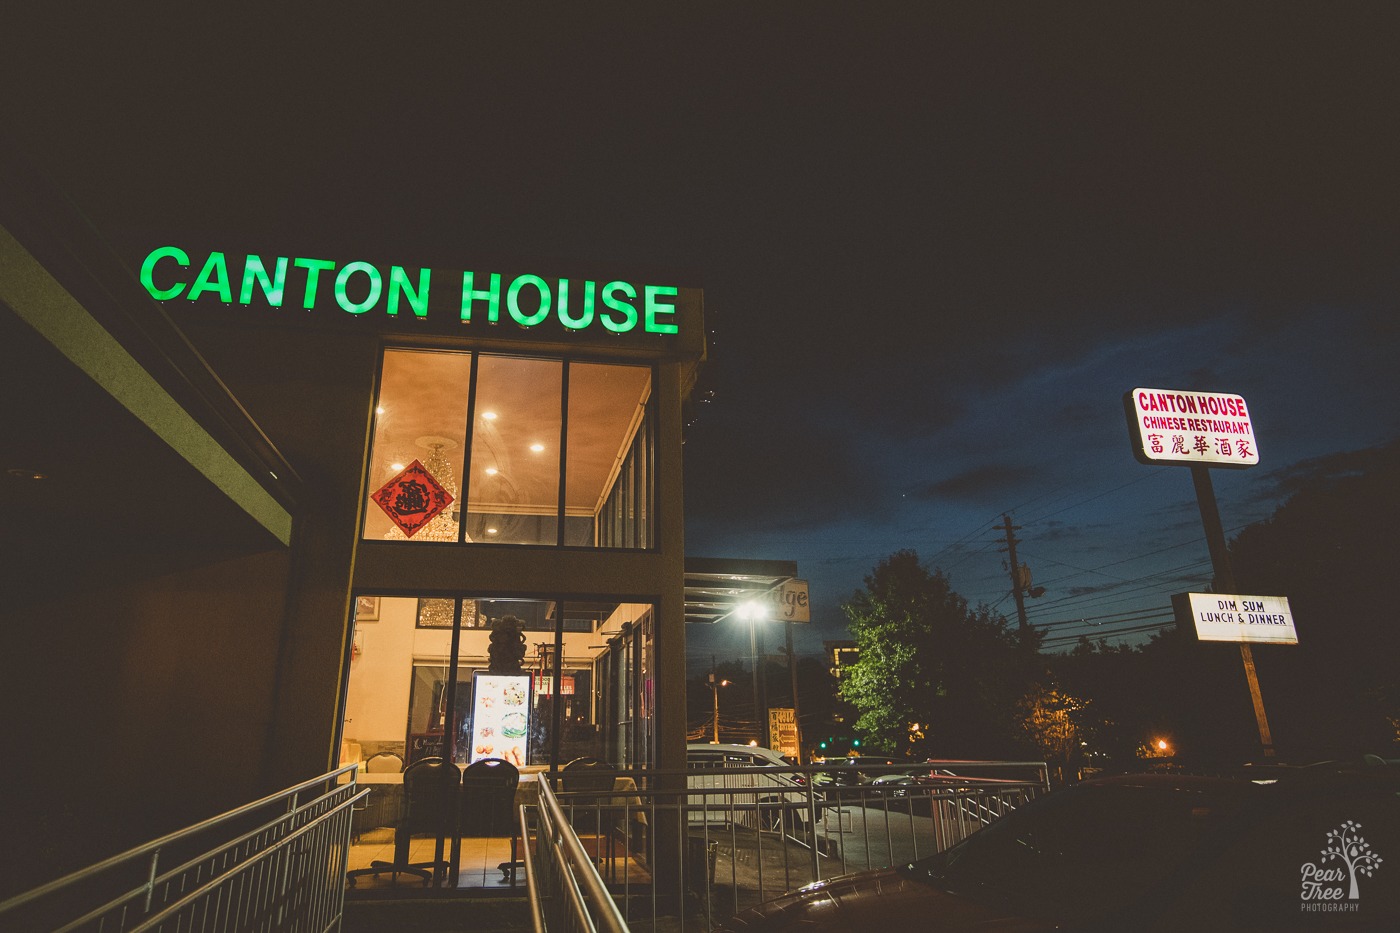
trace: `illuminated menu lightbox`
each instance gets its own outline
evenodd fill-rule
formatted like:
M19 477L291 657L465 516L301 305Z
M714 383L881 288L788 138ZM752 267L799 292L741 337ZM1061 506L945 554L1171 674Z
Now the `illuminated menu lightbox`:
M516 675L494 674L479 671L473 673L473 687L471 744L469 764L487 758L500 758L518 767L527 764L530 721L531 676L527 674Z

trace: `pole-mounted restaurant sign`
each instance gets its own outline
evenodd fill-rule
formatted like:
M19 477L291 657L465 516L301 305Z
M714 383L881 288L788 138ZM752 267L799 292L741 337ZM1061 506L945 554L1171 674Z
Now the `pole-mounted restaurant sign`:
M434 274L436 270L390 265L386 270L364 261L341 263L329 259L210 252L196 263L180 246L161 246L147 253L141 265L140 281L152 297L159 301L212 299L227 304L293 307L309 311L334 307L351 316L378 314L394 319L428 319L431 305L435 317L449 317L462 323L513 323L525 329L554 322L570 331L594 330L614 334L677 335L677 287L612 280L548 278L530 273L511 276L471 269Z
M1238 641L1264 755L1275 755L1250 643L1297 644L1292 615L1286 597L1235 595L1234 576L1210 476L1210 468L1247 468L1260 462L1250 410L1241 396L1225 393L1139 387L1126 392L1123 399L1134 455L1140 462L1151 465L1189 465L1219 594L1188 593L1172 597L1178 625L1194 624L1199 641Z
M1197 391L1136 388L1125 395L1124 402L1133 439L1133 452L1139 461L1148 464L1188 464L1230 468L1242 468L1257 465L1259 457L1250 414L1243 398L1237 395Z

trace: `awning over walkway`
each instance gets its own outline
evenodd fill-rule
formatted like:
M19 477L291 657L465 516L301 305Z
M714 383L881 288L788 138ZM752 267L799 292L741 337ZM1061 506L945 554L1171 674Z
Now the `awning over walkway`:
M687 558L685 564L685 599L686 623L714 624L734 613L745 603L759 598L797 576L797 563L790 561L700 558Z

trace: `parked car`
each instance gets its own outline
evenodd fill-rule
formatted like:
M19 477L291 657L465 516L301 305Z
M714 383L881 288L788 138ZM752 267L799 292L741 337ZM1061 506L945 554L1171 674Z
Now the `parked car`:
M907 758L879 754L861 755L852 755L841 758L827 759L825 764L833 770L819 772L815 777L814 782L818 787L827 786L851 786L868 783L875 777L889 772L891 768L910 763Z
M1400 767L1283 768L1241 776L1213 777L1154 774L1096 779L1040 797L940 854L903 866L848 875L810 885L735 916L722 928L729 932L873 930L888 926L945 931L991 930L1026 933L1055 930L1138 931L1400 930L1400 865L1388 864L1400 851Z
M725 744L692 743L687 746L688 788L709 790L713 793L690 795L691 821L737 822L764 829L781 829L799 834L805 831L812 813L806 777L791 771L792 764L779 753L765 747ZM704 814L697 808L708 803L711 808ZM735 791L756 788L752 793Z
M958 774L951 770L928 763L918 766L879 774L872 779L871 784L890 790L895 796L902 796L908 788L917 787L942 788L956 788L972 786L981 783L986 783L998 779L976 778Z

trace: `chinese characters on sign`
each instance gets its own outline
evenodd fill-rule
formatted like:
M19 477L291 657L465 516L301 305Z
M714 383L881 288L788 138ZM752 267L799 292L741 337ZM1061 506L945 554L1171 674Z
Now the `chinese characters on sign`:
M796 759L799 755L797 722L794 708L769 708L770 747L781 754Z
M415 460L373 495L373 500L409 539L450 505L454 498L422 465L419 460Z
M1256 465L1259 461L1251 417L1244 399L1236 395L1195 391L1136 388L1125 396L1125 405L1134 442L1134 454L1143 463L1172 463L1241 468Z

